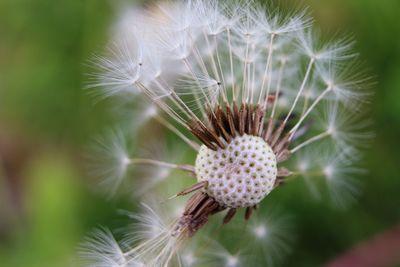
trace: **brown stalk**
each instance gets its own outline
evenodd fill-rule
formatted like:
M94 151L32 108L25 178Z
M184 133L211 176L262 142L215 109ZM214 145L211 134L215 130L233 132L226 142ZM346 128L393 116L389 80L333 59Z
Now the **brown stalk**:
M234 208L230 208L232 209L229 209L223 220L223 224L226 224L230 222L236 213L237 210Z
M183 196L193 192L207 187L208 183L207 181L201 181L178 193L177 196Z

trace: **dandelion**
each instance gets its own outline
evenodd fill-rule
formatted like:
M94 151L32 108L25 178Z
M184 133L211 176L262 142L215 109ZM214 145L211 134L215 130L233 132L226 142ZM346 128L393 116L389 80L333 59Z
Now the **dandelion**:
M124 38L135 42L113 42L123 44L113 50L109 57L98 57L96 61L101 72L95 75L95 87L101 86L100 91L104 97L119 95L126 97L126 92L133 92L128 96L137 99L147 98L158 109L152 109L151 118L173 132L196 154L196 161L191 165L146 158L128 157L115 140L104 151L114 153L109 163L116 163L118 167L110 167L102 173L116 178L116 187L129 167L142 166L180 170L198 179L193 185L178 192L173 198L191 194L180 216L173 223L142 232L131 238L132 243L145 235L148 240L130 250L130 257L149 266L169 266L187 241L206 225L212 215L226 211L222 224L229 224L239 209L244 209L244 220L250 220L254 211L271 192L294 177L324 176L331 197L343 205L357 190L351 181L353 170L352 164L359 158L359 144L370 138L369 134L363 133L365 123L359 122L360 127L347 123L357 117L368 94L362 86L368 80L355 73L352 67L356 56L351 50L352 41L348 38L321 42L306 11L297 11L286 15L250 2L245 3L238 1L231 5L219 3L214 0L188 0L181 3L165 3L142 12L137 22ZM251 226L251 234L262 240L269 239L278 243L272 253L288 250L281 241L286 238L277 227L261 223ZM240 253L232 254L225 251L219 266L242 266ZM196 262L193 254L187 254L182 261L192 265ZM155 222L145 218L140 218L152 226ZM321 145L333 142L334 147ZM343 189L347 189L348 194L341 194Z

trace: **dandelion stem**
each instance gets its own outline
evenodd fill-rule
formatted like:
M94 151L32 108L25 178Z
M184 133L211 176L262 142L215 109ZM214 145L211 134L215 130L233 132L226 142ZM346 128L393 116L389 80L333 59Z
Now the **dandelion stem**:
M235 87L235 80L234 76L233 61L232 51L231 38L230 29L228 26L227 28L228 42L229 50L230 68L231 72L232 86L232 94L233 102L237 101L236 100Z
M328 93L333 89L331 88L333 87L329 86L324 90L324 92L320 94L316 100L315 100L304 114L299 120L295 126L290 130L291 138L295 135L294 134L297 130L306 117L308 116L315 107L325 96Z
M199 87L200 88L203 95L204 96L209 107L212 107L212 104L210 100L207 95L202 88L198 79L190 65L190 63L185 59L183 59L183 61L186 67L196 81ZM194 116L195 119L196 117L199 122L204 126L206 126L199 120L198 120L197 116L192 112ZM212 109L211 110L211 111L215 118L215 115ZM198 98L196 98L196 101L198 101Z
M144 164L155 165L163 167L176 168L178 168L178 165L176 164L168 163L156 160L141 158L133 158L131 159L130 160L130 164Z
M185 165L181 165L165 162L151 159L143 158L132 158L128 160L130 164L145 165L152 165L161 167L165 167L175 169L179 169L184 171L193 172L194 172L194 168L189 168L189 166Z
M215 61L215 59L213 55L214 54L210 54L209 58L210 58L212 64L211 65L213 66L211 66L215 76L218 80L220 80L219 71L218 73L217 65ZM206 33L203 30L203 34L206 41L206 43L208 47L208 49L212 49L211 46L210 41Z
M196 43L193 39L191 35L188 36L190 36L193 43L193 48L192 48L196 59L205 76L208 77L210 76L207 70L205 63L203 59ZM204 119L205 118L208 117L207 116L203 106L200 101L198 96L198 92L195 90L193 90L193 94L195 95L196 103L199 109L200 109Z
M271 68L270 68L273 49L274 48L272 48L275 35L276 34L271 34L270 42L268 52L268 56L265 70L262 83L261 90L259 97L258 103L261 104L261 101L263 97L264 89L266 80L269 75L269 79L267 87L267 91L266 95L270 94L269 93L270 87L271 81L270 83L271 78L269 74ZM266 101L265 106L267 105L268 101Z
M175 112L177 111L174 110L168 105L162 101L161 102L160 98L151 93L151 90L150 90L141 84L138 84L138 88L139 86L143 92L153 101L164 111L172 118L177 122L187 129L189 129L189 128L186 124L184 119Z
M221 80L219 72L217 67L217 63L215 61L213 54L210 54L209 58L211 59L212 67L215 76L218 80L218 82L221 82ZM218 50L218 48L216 36L213 37L215 37L216 49L216 54L218 62L220 69L222 77L223 75L219 59ZM203 34L207 44L208 48L209 49L211 50L212 48L210 44L210 42L206 32L203 31ZM225 101L227 101L227 98L225 92L224 82L222 80L223 84L222 85L224 90L222 90L222 94L224 102Z
M289 151L292 153L293 153L297 152L300 149L308 145L324 138L330 135L330 133L326 131L313 137L305 141Z
M286 117L284 121L284 123L285 125L287 121L290 117L301 95L307 82L311 72L315 59L313 58L311 58L308 65L307 70L300 88L295 99L291 108Z
M276 89L274 102L272 110L270 117L272 119L274 118L278 101L280 92L282 79L283 75L283 71L286 64L286 61L282 61L279 71L278 78L277 89Z
M177 102L176 98L177 98L176 94L172 91L174 90L170 88L164 88L164 87L156 78L155 83L160 89L164 90L168 90L173 97L171 97L172 102L183 112L183 114L189 118L190 118L190 116L186 109L181 107L181 105Z
M243 74L243 80L242 84L243 88L242 93L242 103L244 103L244 101L246 94L246 88L247 78L246 71L248 62L248 58L249 42L248 38L250 37L246 36L246 50L244 63Z
M299 177L303 177L307 176L312 177L325 176L325 174L324 172L320 170L316 170L316 171L309 172L305 171L293 171L291 176L289 178L285 178L285 181L289 180L287 179L291 180L295 179Z
M174 133L192 148L196 151L197 151L201 148L200 147L197 143L193 141L188 138L173 125L166 120L162 117L158 115L154 117L158 122L170 130Z
M222 69L220 57L219 53L217 36L215 34L214 39L216 46L216 55L219 68L221 74L222 82L222 86L224 90L223 89L224 95L223 93L224 101L227 101L226 86L224 75ZM221 82L220 80L219 82Z

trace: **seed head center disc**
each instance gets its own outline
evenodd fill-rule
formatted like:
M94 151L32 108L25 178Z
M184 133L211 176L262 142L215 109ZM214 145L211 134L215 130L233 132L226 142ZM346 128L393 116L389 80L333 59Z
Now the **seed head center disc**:
M274 186L277 174L277 164L275 155L269 145L260 137L248 135L235 137L224 149L213 150L204 145L200 149L196 159L195 168L198 181L208 181L207 193L223 206L235 208L244 207L250 207L259 203L265 196L271 192Z

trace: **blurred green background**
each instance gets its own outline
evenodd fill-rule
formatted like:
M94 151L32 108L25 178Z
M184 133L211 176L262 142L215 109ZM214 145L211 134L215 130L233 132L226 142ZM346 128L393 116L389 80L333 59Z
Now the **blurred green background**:
M110 122L106 102L94 104L93 99L82 89L88 78L85 74L89 71L86 63L93 53L101 52L108 39L111 26L118 13L118 1L94 0L0 0L0 267L37 266L71 266L76 246L85 234L98 225L120 226L115 211L121 208L132 209L131 201L124 197L108 200L91 189L89 179L82 166L81 149L87 142ZM371 108L376 136L364 162L369 172L365 175L363 193L358 202L346 211L337 210L326 204L313 201L306 193L301 181L292 183L273 196L286 209L296 216L297 242L285 266L319 266L361 242L400 223L400 21L400 0L305 0L322 31L353 33L357 42L356 48L369 72L376 76ZM294 0L285 0L289 5L298 3Z

